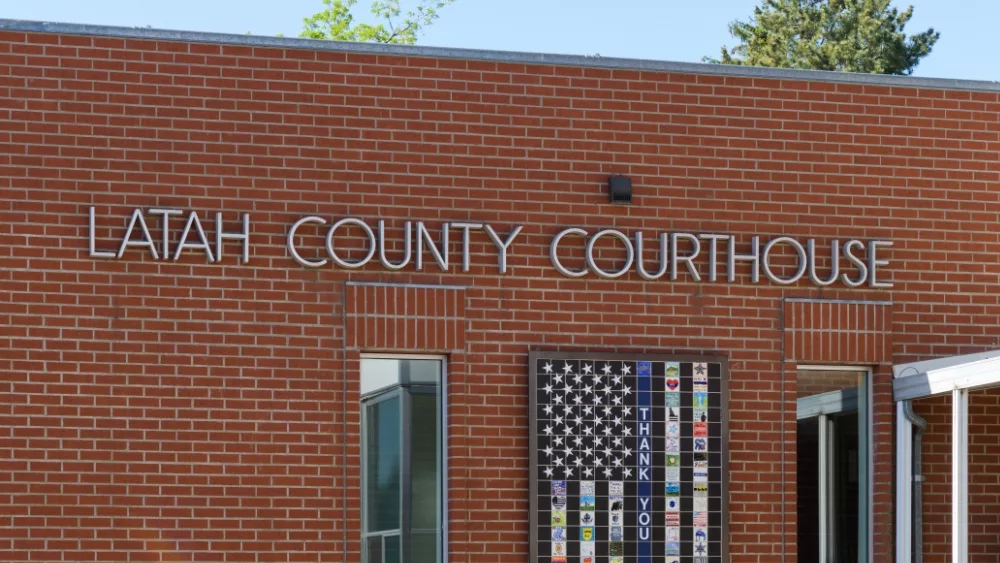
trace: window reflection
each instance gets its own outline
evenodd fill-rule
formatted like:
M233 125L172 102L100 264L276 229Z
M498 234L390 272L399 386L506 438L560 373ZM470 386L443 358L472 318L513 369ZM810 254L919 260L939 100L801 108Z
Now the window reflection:
M443 361L433 359L391 358L363 358L361 365L363 460L363 495L362 504L365 540L364 561L368 563L430 563L442 561L442 444L443 418L441 396Z

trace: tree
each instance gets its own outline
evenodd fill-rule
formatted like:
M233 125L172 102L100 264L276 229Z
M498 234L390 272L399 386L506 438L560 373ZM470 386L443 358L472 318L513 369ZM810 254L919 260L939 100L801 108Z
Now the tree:
M304 19L304 29L299 36L305 38L377 43L414 44L420 31L430 25L439 17L438 11L455 0L420 0L415 8L404 15L399 0L376 0L372 2L371 13L382 22L375 25L364 23L355 23L351 10L359 0L322 0L326 7L323 11Z
M932 28L908 38L903 29L913 15L912 5L902 12L890 6L891 0L764 0L749 21L733 21L729 27L730 34L741 43L730 50L723 46L720 59L704 58L705 62L740 65L841 71L865 73L910 75L923 57L927 56L941 35Z

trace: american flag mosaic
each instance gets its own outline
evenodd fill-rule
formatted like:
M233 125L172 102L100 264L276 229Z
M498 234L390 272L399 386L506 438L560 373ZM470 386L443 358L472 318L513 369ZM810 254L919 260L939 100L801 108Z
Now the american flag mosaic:
M721 563L725 555L725 463L724 364L718 359L688 361L636 358L582 354L571 355L541 352L532 354L533 418L533 515L532 560L541 563Z

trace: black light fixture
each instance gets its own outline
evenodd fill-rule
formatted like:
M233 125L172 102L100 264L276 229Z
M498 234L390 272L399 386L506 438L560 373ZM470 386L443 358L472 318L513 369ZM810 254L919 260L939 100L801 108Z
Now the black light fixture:
M609 177L609 199L611 203L629 205L632 201L632 183L629 177L621 175L613 175Z

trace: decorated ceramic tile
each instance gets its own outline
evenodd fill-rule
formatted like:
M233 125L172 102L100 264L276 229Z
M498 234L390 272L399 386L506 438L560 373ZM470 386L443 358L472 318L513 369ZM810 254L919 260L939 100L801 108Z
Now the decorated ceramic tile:
M708 452L708 438L695 438L693 441L693 447L695 452Z
M609 497L620 497L624 496L624 483L621 481L612 481L608 483L608 493Z
M701 422L697 421L693 423L693 436L697 438L699 437L708 438L708 426L707 422Z
M679 454L681 450L680 447L680 438L676 437L666 437L665 440L664 451L669 454Z
M666 391L668 393L680 393L680 379L677 377L667 377L665 381Z
M665 431L664 435L668 437L680 437L681 433L680 428L681 428L680 423L673 422L671 423L666 423L665 427Z
M565 557L567 554L567 543L564 541L551 541L551 555L554 557L561 556Z
M703 496L697 495L693 497L692 510L696 512L708 512L708 496Z
M680 362L664 362L664 376L667 380L680 377Z
M700 527L696 526L694 536L694 554L700 556L708 555L708 529L705 527Z
M681 551L680 545L681 537L680 527L668 527L666 530L666 536L665 538L666 544L665 555L680 555Z
M708 393L692 393L693 401L693 406L696 408L708 408L709 402Z
M608 497L608 502L609 525L613 526L620 526L624 525L624 509L625 505L624 498L621 494L622 490L621 487L613 487L609 489L609 492L618 493Z
M692 367L692 381L695 383L708 383L709 373L708 364L704 363L695 363Z
M531 367L533 440L538 446L532 450L531 469L537 493L532 499L532 525L538 527L538 543L531 546L532 563L724 563L726 546L718 547L725 531L707 525L721 520L708 506L727 506L718 497L725 494L722 431L718 410L725 409L726 389L721 364L711 362L653 361L640 357L610 360L588 354L554 357L536 353ZM712 543L703 536L704 555L697 552L697 530L719 534Z

